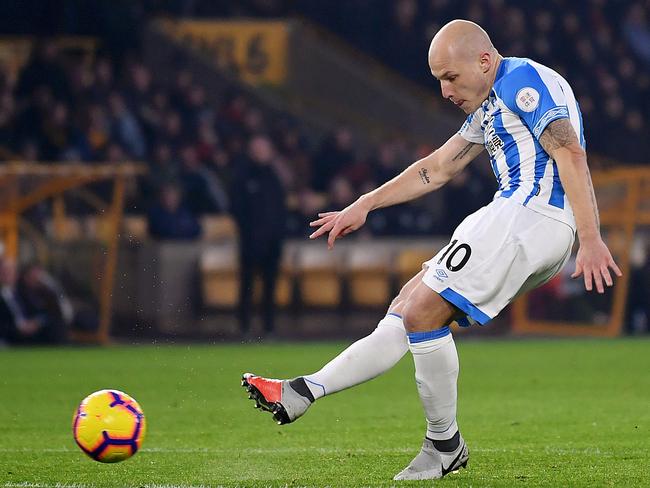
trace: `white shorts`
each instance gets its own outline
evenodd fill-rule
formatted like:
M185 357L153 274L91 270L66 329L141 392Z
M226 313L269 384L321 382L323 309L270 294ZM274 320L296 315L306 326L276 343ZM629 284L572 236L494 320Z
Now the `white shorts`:
M458 323L464 327L476 321L483 326L519 295L545 283L558 273L570 257L575 235L573 229L566 224L543 215L507 198L498 198L468 217L455 229L450 243L423 265L426 271L422 279L426 285L467 314L467 318L461 319Z

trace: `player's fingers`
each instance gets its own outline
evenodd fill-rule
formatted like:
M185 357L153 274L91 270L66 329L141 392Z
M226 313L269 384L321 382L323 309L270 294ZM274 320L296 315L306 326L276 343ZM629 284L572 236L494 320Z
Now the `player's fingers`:
M339 226L338 224L333 226L333 227L329 233L328 240L328 247L329 249L333 249L335 241L339 235L342 229L340 225Z
M583 270L582 271L582 266L580 263L576 263L576 267L574 272L571 276L571 278L577 278L582 274Z
M601 268L600 272L605 282L605 284L609 287L613 286L613 281L610 273L608 268L605 266Z
M326 233L332 229L335 223L334 221L331 221L323 225L309 236L310 239L315 239Z
M582 270L584 281L585 287L587 291L591 291L592 289L592 276L591 274L588 270L584 269Z
M622 272L621 271L614 260L611 257L610 260L608 264L611 269L613 270L616 275L616 276L620 277L622 276Z
M338 211L333 211L329 212L326 212L318 213L318 217L325 217L334 216L341 212Z
M589 273L594 275L593 276L597 292L600 294L604 293L604 287L602 277L598 269L592 268L593 269Z
M325 216L325 217L312 221L309 224L310 227L316 227L324 224L330 221L335 217L333 216Z

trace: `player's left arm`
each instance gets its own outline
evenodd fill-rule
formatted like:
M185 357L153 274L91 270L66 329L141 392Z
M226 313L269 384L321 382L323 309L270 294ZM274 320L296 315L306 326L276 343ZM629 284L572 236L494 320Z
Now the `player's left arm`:
M549 123L540 136L539 141L543 148L556 161L561 182L574 213L580 245L576 261L576 268L571 277L576 278L583 274L586 289L591 292L593 282L599 294L604 292L603 279L606 286L612 286L613 282L609 269L611 268L618 277L622 275L609 250L601 238L599 217L596 199L585 153L568 118L560 118Z

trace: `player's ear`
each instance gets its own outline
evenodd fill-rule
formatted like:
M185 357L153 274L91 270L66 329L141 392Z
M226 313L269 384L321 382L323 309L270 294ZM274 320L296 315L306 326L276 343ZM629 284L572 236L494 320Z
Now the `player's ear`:
M484 74L488 72L490 70L492 58L489 52L483 52L480 56L480 64L481 70Z

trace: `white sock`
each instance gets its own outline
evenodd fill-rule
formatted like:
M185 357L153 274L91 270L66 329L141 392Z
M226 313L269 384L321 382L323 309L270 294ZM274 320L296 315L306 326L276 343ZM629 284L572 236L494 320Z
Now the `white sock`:
M409 349L413 355L416 371L415 376L419 395L423 405L427 420L427 437L433 440L446 440L452 437L458 429L456 421L457 383L459 364L454 341L448 326L433 331L408 333Z
M331 394L367 381L385 372L394 366L404 355L408 349L408 344L402 318L398 315L390 313L379 322L376 329L369 335L355 342L316 373L303 377L315 399Z

